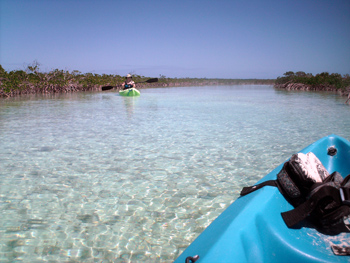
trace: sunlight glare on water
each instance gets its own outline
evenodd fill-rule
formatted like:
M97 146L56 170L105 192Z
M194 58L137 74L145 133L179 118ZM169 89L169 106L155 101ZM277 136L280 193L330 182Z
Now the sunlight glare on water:
M273 90L272 86L221 86L217 87L190 87L147 89L141 91L141 97L120 97L113 91L0 99L0 210L0 262L22 261L27 262L66 261L81 262L171 262L226 208L237 198L242 187L253 184L293 154L320 138L333 133L350 140L350 107L344 104L345 99L335 94L315 92L290 92Z

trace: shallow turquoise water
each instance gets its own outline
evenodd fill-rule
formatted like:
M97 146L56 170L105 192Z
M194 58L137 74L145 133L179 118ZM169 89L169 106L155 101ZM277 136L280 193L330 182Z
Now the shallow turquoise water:
M333 133L350 139L350 107L344 104L345 98L333 94L316 92L294 92L276 91L270 86L221 86L213 87L169 88L141 90L141 96L136 98L119 97L115 92L84 93L0 99L0 262L44 262L48 261L97 262L171 262L230 204L237 198L242 187L254 183L294 153L320 138Z

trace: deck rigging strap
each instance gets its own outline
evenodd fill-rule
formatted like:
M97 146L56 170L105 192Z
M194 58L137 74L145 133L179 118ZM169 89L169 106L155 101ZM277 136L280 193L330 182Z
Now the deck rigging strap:
M308 218L321 233L335 235L345 232L350 233L350 224L347 222L350 218L350 174L344 178L337 172L329 173L315 155L308 153L307 155L301 154L293 155L291 159L284 164L282 169L277 175L277 180L269 180L256 185L242 188L241 196L251 193L265 186L273 186L278 188L280 192L294 208L290 211L282 212L281 215L286 225L290 228L294 227L299 223ZM350 247L342 247L336 246L332 248L335 255L350 255Z
M272 186L277 187L277 181L275 180L270 180L261 183L257 185L246 187L243 188L240 194L242 196L246 195L259 189L265 186Z

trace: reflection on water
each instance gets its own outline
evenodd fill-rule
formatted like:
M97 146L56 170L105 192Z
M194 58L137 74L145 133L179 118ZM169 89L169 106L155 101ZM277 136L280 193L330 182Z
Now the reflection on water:
M339 96L325 93L304 93L276 91L270 86L227 86L221 87L204 87L149 89L143 90L140 97L122 97L114 92L80 93L44 97L36 96L29 99L17 98L0 101L0 210L0 262L43 262L47 261L66 262L172 262L238 195L242 187L252 184L297 151L323 136L333 133L350 139L350 109Z
M140 97L136 96L138 97L122 97L125 108L126 113L128 118L132 118L132 117L134 113L134 108L138 101Z

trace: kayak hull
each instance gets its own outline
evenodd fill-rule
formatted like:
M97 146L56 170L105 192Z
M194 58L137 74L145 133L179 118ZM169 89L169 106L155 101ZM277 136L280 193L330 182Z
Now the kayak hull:
M343 233L333 236L325 235L310 227L303 226L299 228L288 228L281 217L281 213L293 209L276 187L266 186L254 192L239 198L232 204L215 220L197 238L177 259L175 263L184 263L187 257L200 256L196 263L209 262L350 262L350 256L334 256L330 245L340 245L350 246L350 233ZM344 177L350 173L350 142L336 135L329 135L310 145L300 152L304 153L313 152L320 160L329 172L338 171ZM275 180L283 165L281 164L257 183L269 180ZM337 153L334 157L327 154L327 149L332 145L337 149Z
M121 90L119 91L119 95L124 96L140 96L140 92L137 89L133 88L129 88L131 89Z

